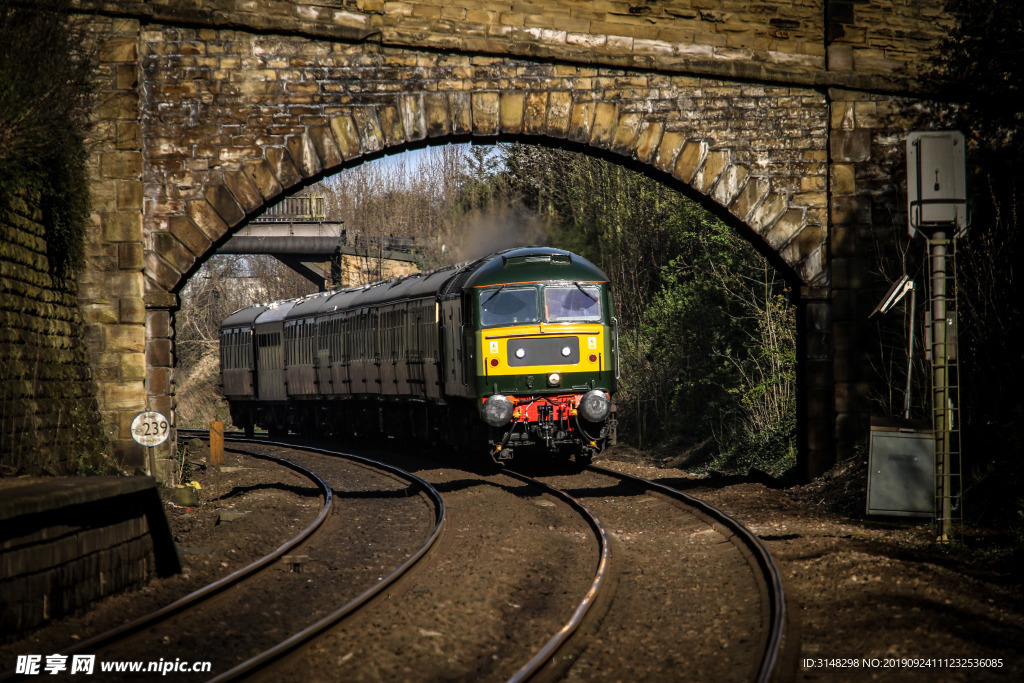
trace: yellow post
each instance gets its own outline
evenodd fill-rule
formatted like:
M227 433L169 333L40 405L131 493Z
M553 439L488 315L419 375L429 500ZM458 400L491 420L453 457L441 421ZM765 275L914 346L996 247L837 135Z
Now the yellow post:
M224 461L224 423L221 421L210 421L210 437L209 441L210 447L210 464L220 466Z
M209 463L214 466L216 474L216 498L220 502L220 467L224 461L224 423L221 421L210 421L209 446Z

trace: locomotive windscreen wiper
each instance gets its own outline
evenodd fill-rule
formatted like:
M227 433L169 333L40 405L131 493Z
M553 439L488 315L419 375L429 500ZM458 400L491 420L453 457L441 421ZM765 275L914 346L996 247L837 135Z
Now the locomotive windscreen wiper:
M505 285L502 285L496 289L488 298L481 303L481 307L487 303L497 295L501 290L505 288Z
M588 292L581 286L579 282L572 283L582 292L589 298L593 301L597 303L598 299Z

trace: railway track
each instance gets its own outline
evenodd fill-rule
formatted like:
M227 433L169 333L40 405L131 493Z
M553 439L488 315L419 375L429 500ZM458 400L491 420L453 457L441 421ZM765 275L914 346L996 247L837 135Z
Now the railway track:
M394 679L437 678L528 681L550 671L574 632L600 611L599 601L608 580L609 543L603 525L577 500L536 480L503 473L483 475L411 459L400 459L403 469L423 468L422 476L449 498L449 523L436 553L374 607L340 624L311 646L262 676L266 680L302 680L308 675L315 677ZM485 514L504 519L502 512L521 520L529 517L533 531L489 525ZM451 640L454 650L444 653L422 651L424 637L433 645L441 639ZM329 668L331 660L343 661L347 667L328 674L317 668L319 661ZM570 566L570 582L552 581L557 567ZM490 603L501 616L498 628L483 603ZM448 660L442 664L431 661L438 653Z
M300 556L304 560L323 561L316 553L315 544L331 531L331 518L337 516L335 491L345 491L344 481L329 481L309 467L268 453L234 447L230 451L270 461L299 473L315 484L323 500L321 508L314 521L271 552L246 566L173 602L118 626L87 638L61 650L59 654L66 657L83 653L102 653L105 659L124 661L157 661L157 655L148 656L146 642L154 643L155 650L164 650L173 637L185 632L193 645L187 654L195 661L209 661L217 658L196 645L197 614L207 623L217 623L219 609L224 609L226 589L232 588L230 599L242 601L259 581L269 581L272 568L281 566L280 562L299 549L310 554ZM416 548L390 571L375 579L366 581L358 593L324 615L283 638L274 638L273 644L230 668L219 661L216 669L224 671L213 680L235 680L296 648L360 608L411 569L437 541L444 523L444 502L439 493L419 477L386 463L355 455L332 453L365 470L385 473L391 482L401 480L406 499L414 488L433 505L429 532ZM20 680L20 676L12 670L0 674L0 680ZM310 608L310 614L326 611L320 606ZM259 440L260 447L265 448L269 442ZM181 627L182 621L190 623L189 627Z
M593 465L584 472L567 476L539 476L540 481L571 492L617 533L613 534L614 565L620 573L615 600L596 640L613 649L638 646L644 653L629 675L648 680L699 679L768 681L781 678L791 665L783 655L787 623L785 597L780 574L767 550L756 536L728 514L684 492L658 483ZM566 680L614 680L625 672L608 675L609 660L622 661L594 649L580 656ZM685 581L701 583L703 592L722 593L711 600L698 600L689 595ZM714 559L702 573L686 555L690 553ZM669 633L658 633L648 626L660 620L675 624ZM702 619L710 615L715 628L693 627L695 617ZM682 586L656 583L674 576L685 580ZM649 632L643 645L632 643L637 633ZM655 600L643 600L644 593L657 591ZM636 523L638 505L647 522ZM666 510L674 506L683 518ZM639 579L640 575L655 578L654 582ZM666 525L659 526L656 518L663 517ZM667 570L664 564L678 562ZM720 613L727 610L729 619Z
M386 463L357 455L324 449L301 447L300 450L311 453L339 457L372 467L381 469L414 483L422 488L434 505L435 522L426 541L415 550L408 558L389 573L348 601L296 633L251 657L227 671L211 679L218 682L237 680L300 647L327 629L341 622L355 613L411 571L434 545L440 536L445 520L445 503L438 490L416 475ZM235 438L231 440L236 443L253 443L266 444L261 440ZM291 445L280 444L289 448L297 448Z
M338 607L320 612L303 627L276 635L273 643L244 648L245 656L214 668L217 682L252 677L268 680L305 680L321 678L447 678L526 680L706 679L767 681L779 677L785 622L785 601L777 571L760 542L731 517L676 489L597 467L569 475L507 471L483 474L393 453L373 458L294 444L228 436L233 451L244 441L251 456L268 457L268 449L287 448L293 453L279 462L317 481L324 503L316 521L298 536L258 562L157 612L81 643L64 653L96 651L142 631L159 638L152 626L205 602L293 550L323 526L344 487L325 473L340 455L359 466L383 470L432 497L435 514L429 538L387 577L364 583L364 590Z
M577 598L565 621L546 620L551 636L533 640L532 650L518 654L507 652L502 656L517 667L486 667L473 672L473 677L499 677L512 681L565 679L570 680L618 679L625 673L620 667L599 656L595 660L593 643L614 640L604 634L612 628L642 636L644 622L656 609L619 609L623 603L644 603L636 595L656 588L631 586L631 575L645 570L629 548L628 529L624 532L609 497L662 501L662 506L676 510L670 524L700 542L681 545L683 553L697 549L707 561L702 578L683 572L673 580L687 590L691 580L703 581L704 604L667 631L671 640L682 625L688 632L678 648L665 647L668 658L646 657L647 670L627 672L642 678L672 680L710 675L723 680L773 680L784 667L781 655L786 623L785 598L777 569L760 541L732 517L683 492L652 482L596 467L582 473L563 477L533 476L508 470L486 475L473 474L474 486L492 488L499 479L511 477L527 486L513 491L518 499L554 498L573 510L594 534L594 552L578 564L591 567L587 587L577 590ZM708 625L694 630L692 625L707 616L708 605L720 611L736 611L728 617L710 616ZM423 676L463 677L456 668L435 670L426 667ZM350 632L334 639L326 650L348 647L355 635ZM449 480L428 477L448 496L455 488ZM400 613L378 615L377 621L402 621ZM424 466L434 475L448 468L436 464ZM379 636L383 640L394 637L401 626ZM620 527L609 542L608 524ZM744 600L745 608L733 610L729 604ZM364 676L380 678L382 669L375 669ZM670 587L663 595L672 602ZM717 630L709 639L707 627ZM630 626L629 620L637 616L641 619ZM615 647L631 647L619 641ZM584 481L597 476L602 481Z

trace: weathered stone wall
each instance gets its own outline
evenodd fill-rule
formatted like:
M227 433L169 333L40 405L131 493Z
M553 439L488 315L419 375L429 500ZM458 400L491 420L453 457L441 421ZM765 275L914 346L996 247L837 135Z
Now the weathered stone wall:
M418 271L414 263L403 261L384 260L371 257L343 255L341 261L341 279L338 285L343 286L361 285L377 280L401 277Z
M97 463L81 460L100 446L94 383L83 338L81 319L72 282L56 281L50 270L41 213L36 196L26 191L5 202L0 198L0 475L31 474L66 474Z
M150 290L156 298L181 286L181 278L230 229L277 196L341 166L384 151L437 138L514 135L560 144L566 141L640 162L692 187L696 195L750 225L806 283L821 277L825 214L827 110L824 96L814 90L755 85L613 69L537 64L525 61L313 43L302 39L189 29L153 28L143 32L144 107L159 114L146 120L146 168L144 174L146 227L159 246L146 256Z
M353 0L276 2L163 0L78 1L78 7L95 13L88 29L100 47L99 89L106 94L94 155L97 202L93 273L82 294L94 364L105 380L101 406L123 462L141 464L143 452L131 442L127 422L143 407L172 412L173 311L184 280L228 233L283 195L336 170L392 150L452 139L513 137L607 154L645 168L698 199L752 237L799 289L801 448L805 473L818 473L854 442L864 435L871 383L865 357L863 302L876 295L858 274L868 267L860 235L890 232L900 217L862 207L898 206L893 162L908 123L891 112L892 101L916 88L946 28L940 0L912 3L841 0L734 2L727 0L524 3Z
M631 67L811 85L836 84L886 90L910 88L920 76L922 66L934 52L948 24L940 0L895 3L883 0L566 0L557 2L472 0L281 0L269 3L238 0L76 0L81 8L100 8L150 21L300 34L324 40L369 41L387 45Z
M97 108L93 116L88 163L92 201L91 228L86 246L88 267L79 279L79 293L94 376L100 388L99 402L104 426L120 465L151 471L143 448L130 439L130 423L137 413L151 408L170 416L170 401L158 397L170 394L170 312L166 309L147 311L144 296L144 243L142 212L143 143L140 102L139 23L132 19L89 17L80 28L96 60ZM170 442L156 449L161 460L167 460L173 447ZM151 344L150 330L155 330L159 342Z
M831 182L830 259L832 275L831 308L833 319L837 458L850 457L868 432L871 415L890 416L901 413L903 375L888 377L882 360L887 333L905 344L904 320L899 316L868 318L890 285L906 272L914 276L916 265L922 262L924 240L911 240L907 230L905 137L908 131L933 128L944 105L907 97L834 89L829 93L831 102ZM892 410L893 384L898 387L899 410Z

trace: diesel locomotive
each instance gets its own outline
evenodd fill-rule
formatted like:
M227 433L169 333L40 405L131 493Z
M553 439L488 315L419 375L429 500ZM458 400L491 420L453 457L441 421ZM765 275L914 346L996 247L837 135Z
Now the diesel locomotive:
M618 333L610 281L599 268L576 254L554 248L528 247L501 251L476 260L390 280L244 308L227 317L220 326L221 381L234 423L251 435L258 426L276 437L291 431L307 434L386 438L488 452L496 462L507 461L519 450L530 448L585 463L615 440L614 394L619 374Z

